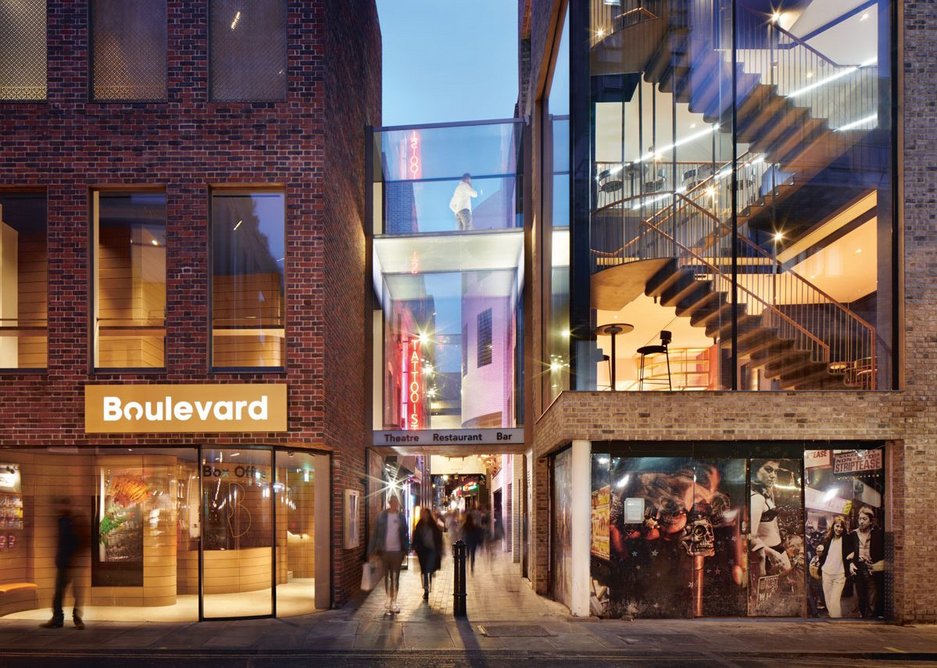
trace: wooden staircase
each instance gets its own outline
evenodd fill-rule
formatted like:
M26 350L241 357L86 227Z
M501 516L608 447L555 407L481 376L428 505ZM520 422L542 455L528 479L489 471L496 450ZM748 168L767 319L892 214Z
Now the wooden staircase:
M793 339L782 337L778 328L770 324L767 310L760 315L750 315L744 302L737 305L737 350L739 358L745 360L753 368L760 368L765 378L776 380L780 389L845 389L844 375L830 370L830 365L825 361L814 359L815 353L797 346ZM716 289L713 280L700 280L692 270L679 266L677 259L671 259L646 282L645 294L656 298L662 306L675 307L677 316L689 318L692 326L705 328L706 335L726 348L731 346L733 305L727 292Z

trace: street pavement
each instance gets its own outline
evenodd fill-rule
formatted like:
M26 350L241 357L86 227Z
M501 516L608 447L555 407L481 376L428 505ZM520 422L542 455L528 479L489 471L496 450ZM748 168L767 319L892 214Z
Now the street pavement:
M535 594L508 555L482 555L468 578L467 618L457 620L453 615L451 559L446 559L428 601L423 600L416 559L401 576L400 614L384 614L385 595L381 587L342 608L305 616L277 619L193 623L95 622L82 631L73 628L41 629L34 620L0 619L0 667L33 666L76 667L223 666L227 668L263 666L338 666L386 665L410 668L460 666L568 665L779 666L937 665L937 626L904 626L856 621L737 619L623 621L573 618L565 606Z

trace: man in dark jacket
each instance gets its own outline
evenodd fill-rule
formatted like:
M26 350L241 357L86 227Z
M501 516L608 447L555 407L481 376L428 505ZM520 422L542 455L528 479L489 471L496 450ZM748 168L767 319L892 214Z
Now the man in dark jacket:
M855 568L855 580L860 615L864 618L884 617L884 532L876 523L874 510L867 505L859 510L858 519L858 528L852 532L856 551Z
M41 625L44 628L61 628L64 624L63 602L66 588L71 585L74 598L73 621L76 628L82 631L85 627L81 617L82 590L78 581L76 563L78 555L86 543L76 518L72 516L68 499L57 499L57 505L59 514L57 522L57 545L55 561L56 569L56 579L53 603L53 617L47 622Z

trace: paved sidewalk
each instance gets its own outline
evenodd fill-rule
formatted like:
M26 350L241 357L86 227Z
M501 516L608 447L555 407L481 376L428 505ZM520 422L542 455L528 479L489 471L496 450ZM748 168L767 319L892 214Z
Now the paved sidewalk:
M469 576L468 619L453 619L451 558L436 579L429 602L423 601L416 559L401 577L400 615L385 616L383 589L343 608L301 617L230 622L176 623L135 623L97 622L85 629L39 629L35 621L0 619L0 666L36 665L83 666L217 665L222 666L362 665L451 666L514 665L522 661L546 665L616 665L626 662L660 665L774 665L781 661L793 665L900 665L937 663L937 626L901 626L853 621L715 620L660 620L628 621L572 618L564 606L534 594L507 554L492 560L480 555L475 574Z

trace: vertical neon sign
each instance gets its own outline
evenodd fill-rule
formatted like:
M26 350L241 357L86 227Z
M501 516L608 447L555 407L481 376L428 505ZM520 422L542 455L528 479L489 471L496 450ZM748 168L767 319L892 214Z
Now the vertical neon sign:
M418 132L414 130L407 138L407 178L412 179L422 179L421 137Z
M401 357L402 380L401 389L401 414L403 423L402 428L408 430L417 430L423 428L423 392L422 363L420 355L420 342L418 338L412 338L403 342Z

